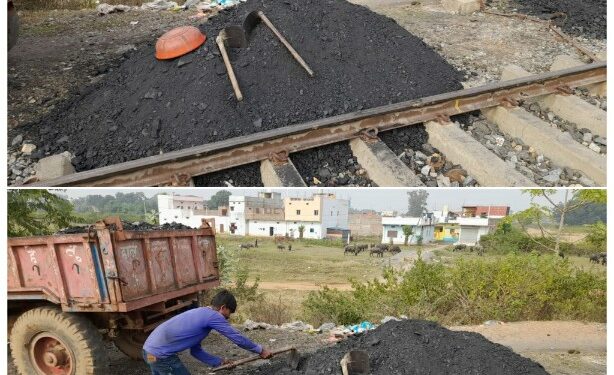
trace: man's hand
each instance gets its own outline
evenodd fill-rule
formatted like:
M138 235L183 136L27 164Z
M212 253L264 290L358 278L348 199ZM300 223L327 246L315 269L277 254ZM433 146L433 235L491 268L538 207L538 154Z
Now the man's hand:
M263 359L267 359L272 357L273 355L270 351L265 348L263 348L261 354L260 352L260 357Z

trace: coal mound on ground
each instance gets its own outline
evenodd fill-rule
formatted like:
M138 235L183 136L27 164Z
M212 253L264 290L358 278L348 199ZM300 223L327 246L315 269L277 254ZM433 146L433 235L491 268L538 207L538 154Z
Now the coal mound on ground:
M564 13L564 16L553 18L554 23L559 26L565 31L573 35L582 35L593 38L600 39L606 39L607 35L606 26L607 17L606 8L607 0L513 0L512 4L517 8L519 12L536 16L545 19L551 19L553 15L560 12Z
M154 56L154 41L142 46L98 83L84 89L41 120L17 129L27 139L35 140L39 150L36 157L68 151L75 155L73 163L78 171L82 171L203 144L355 111L461 89L462 75L419 38L411 34L391 19L344 0L249 0L238 6L224 11L201 26L209 40L197 51L173 61L157 61ZM317 77L311 79L268 29L262 24L254 28L248 48L230 50L231 59L245 98L240 104L236 101L214 39L223 27L241 24L248 12L261 9L293 45L315 72Z
M413 320L391 321L359 337L351 338L332 347L319 350L303 359L298 370L291 370L281 359L269 364L241 372L242 375L331 374L342 374L339 363L344 354L352 350L366 350L369 354L371 375L450 374L476 375L495 374L499 375L548 374L541 365L517 354L504 346L490 342L480 334L475 333L451 331L433 322Z

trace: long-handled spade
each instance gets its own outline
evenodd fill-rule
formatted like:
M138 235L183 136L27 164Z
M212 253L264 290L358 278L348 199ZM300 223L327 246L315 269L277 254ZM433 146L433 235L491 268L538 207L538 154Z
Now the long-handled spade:
M243 96L229 58L226 50L226 46L233 48L242 48L247 44L244 31L240 26L231 26L224 28L216 38L216 42L220 51L237 100L242 102Z
M299 353L296 348L292 347L287 347L281 349L275 350L271 352L274 356L284 353L289 353L287 360L289 367L294 370L298 369L300 362L301 357ZM253 356L248 358L242 359L227 365L225 365L212 369L211 372L215 372L223 370L231 369L235 367L261 359L261 356Z
M312 77L314 76L314 72L292 46L284 37L266 16L262 11L254 11L249 13L245 20L244 19L243 28L245 30L246 34L250 34L251 32L261 21L269 28L288 50L299 64L306 70L308 74Z

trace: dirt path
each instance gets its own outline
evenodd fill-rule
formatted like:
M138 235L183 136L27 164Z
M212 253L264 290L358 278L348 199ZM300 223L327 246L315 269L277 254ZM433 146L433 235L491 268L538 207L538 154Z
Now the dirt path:
M528 321L489 325L448 327L453 330L476 332L481 334L491 341L507 346L519 354L532 359L543 365L549 373L559 375L583 375L606 374L607 346L607 332L605 323L588 323L572 321L548 321L544 322L536 321Z
M605 323L587 323L572 321L527 321L525 322L515 322L489 325L449 327L453 330L475 332L480 333L492 341L510 347L516 351L565 351L572 350L606 352L607 331Z
M304 282L259 282L259 288L265 290L289 290L308 291L319 290L324 285L326 285L332 288L345 291L351 290L351 285L346 283L346 284L320 284Z

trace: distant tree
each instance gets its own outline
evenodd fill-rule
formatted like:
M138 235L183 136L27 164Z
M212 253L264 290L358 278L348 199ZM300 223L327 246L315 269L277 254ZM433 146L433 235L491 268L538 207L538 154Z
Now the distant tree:
M407 246L410 237L413 233L413 229L412 226L408 225L403 225L402 228L404 236L404 245Z
M607 204L603 203L588 203L581 206L566 215L565 221L567 225L578 225L593 224L599 222L607 223ZM560 215L558 211L554 212L554 220L560 220Z
M232 195L230 191L225 190L221 190L217 192L216 192L207 203L207 207L211 209L216 209L219 207L226 206L226 208L229 204L229 197Z
M58 196L46 190L40 190L20 189L20 190L8 190L8 236L17 236L48 235L62 228L70 226L73 216L73 206L69 201Z
M564 229L566 216L570 213L588 204L593 203L603 204L607 202L607 194L606 190L574 190L566 189L564 192L564 197L562 202L556 203L552 195L557 191L550 189L531 189L524 191L531 195L532 199L539 197L545 198L548 203L547 205L542 205L532 202L531 207L526 210L511 215L503 220L509 222L516 221L529 237L534 242L545 248L551 248L541 241L528 233L528 225L534 224L538 226L542 238L554 239L554 248L552 249L556 254L560 255L560 243L563 227ZM554 232L550 232L544 227L543 223L556 215L558 218L558 224Z
M407 192L408 198L408 210L407 215L411 217L421 217L427 206L427 201L429 194L426 190L415 190Z
M305 228L305 226L304 225L300 225L298 228L299 234L299 239L303 239Z

